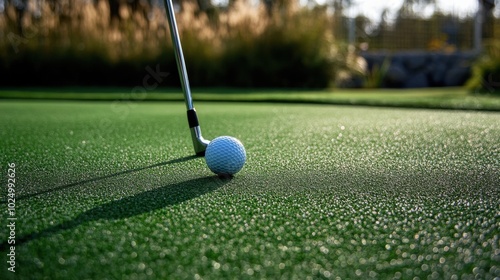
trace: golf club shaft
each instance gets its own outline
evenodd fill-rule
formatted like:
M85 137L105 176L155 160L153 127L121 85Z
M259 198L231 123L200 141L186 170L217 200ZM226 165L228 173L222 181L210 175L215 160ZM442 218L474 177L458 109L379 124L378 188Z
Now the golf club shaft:
M176 62L187 109L187 115L195 152L198 156L203 156L209 141L204 139L202 136L196 112L194 108L189 83L185 62L175 17L175 13L172 0L165 0L165 5L170 32L175 54Z
M173 44L178 71L184 96L187 109L190 110L194 108L192 99L188 77L183 53L175 17L175 13L173 5L172 0L165 0L165 7L167 11L167 17L169 25L172 42Z

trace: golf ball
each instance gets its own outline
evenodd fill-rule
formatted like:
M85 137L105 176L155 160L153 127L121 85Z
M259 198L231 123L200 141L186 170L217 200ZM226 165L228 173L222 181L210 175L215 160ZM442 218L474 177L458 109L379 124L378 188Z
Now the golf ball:
M207 146L205 153L205 158L207 165L211 171L218 175L233 175L241 170L245 163L246 159L246 152L242 143L236 138L228 136L222 136L214 139Z

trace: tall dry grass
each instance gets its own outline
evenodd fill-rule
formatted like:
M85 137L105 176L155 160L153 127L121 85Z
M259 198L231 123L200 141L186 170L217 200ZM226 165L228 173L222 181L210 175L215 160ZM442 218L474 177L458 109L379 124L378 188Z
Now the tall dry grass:
M4 74L0 76L0 84L26 85L30 84L124 84L143 75L145 66L159 63L175 76L176 70L165 12L161 7L154 7L146 14L133 12L128 6L121 6L120 11L121 20L110 19L108 1L101 0L94 4L93 1L76 0L56 11L52 10L48 4L44 4L38 12L31 5L22 21L23 33L18 29L19 23L12 5L0 16L0 68ZM199 13L194 2L183 1L182 9L176 16L192 83L196 85L265 86L327 86L332 77L335 51L331 29L332 24L325 9L307 9L291 5L285 9L277 9L270 17L264 7L252 6L247 0L235 1L226 11L220 10L214 15ZM27 74L34 77L30 80L21 77ZM176 83L171 78L167 83Z

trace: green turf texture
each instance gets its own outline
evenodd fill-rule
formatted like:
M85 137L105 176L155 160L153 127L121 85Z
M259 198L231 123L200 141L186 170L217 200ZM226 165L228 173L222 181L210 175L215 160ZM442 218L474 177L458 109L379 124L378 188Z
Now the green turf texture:
M231 180L219 179L208 170L202 158L194 158L183 102L86 102L58 101L4 101L0 101L0 157L2 177L0 279L349 279L492 279L500 276L500 140L500 113L486 112L356 107L321 105L231 103L196 103L204 136L209 139L224 135L236 136L245 144L248 159L245 168ZM7 165L10 161L16 164L16 273L7 272Z
M254 102L297 103L374 106L416 108L452 109L465 110L500 111L500 98L494 92L480 94L469 91L463 88L436 88L414 89L333 89L316 90L260 89L204 88L192 90L197 101L226 102ZM0 99L45 99L66 100L96 100L101 101L105 100L112 101L117 100L133 102L148 101L183 101L183 96L178 89L171 89L159 88L146 91L143 87L129 88L89 88L76 87L72 88L30 88L0 89Z

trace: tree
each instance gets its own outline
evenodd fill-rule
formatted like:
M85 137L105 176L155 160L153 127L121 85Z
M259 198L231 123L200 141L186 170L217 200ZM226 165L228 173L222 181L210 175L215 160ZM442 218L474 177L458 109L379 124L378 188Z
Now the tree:
M478 0L480 5L482 6L482 8L483 16L482 14L483 20L482 37L486 39L490 39L493 38L494 30L493 31L494 25L494 19L493 10L495 6L495 0Z
M298 2L296 1L298 0L261 0L264 5L269 16L272 16L275 10L284 10L288 9Z
M28 5L28 0L6 0L5 3L6 10L8 6L11 5L15 8L16 20L17 27L19 34L23 34L24 32L23 23L23 19L26 13L26 12Z
M110 11L110 20L116 19L121 21L121 17L119 12L120 8L120 5L125 5L130 7L132 13L137 13L142 14L148 21L148 14L150 10L152 5L151 0L108 0L109 7ZM94 0L95 4L98 0Z
M398 17L402 16L405 17L419 17L419 16L423 10L430 6L436 6L436 0L405 0L398 13Z

